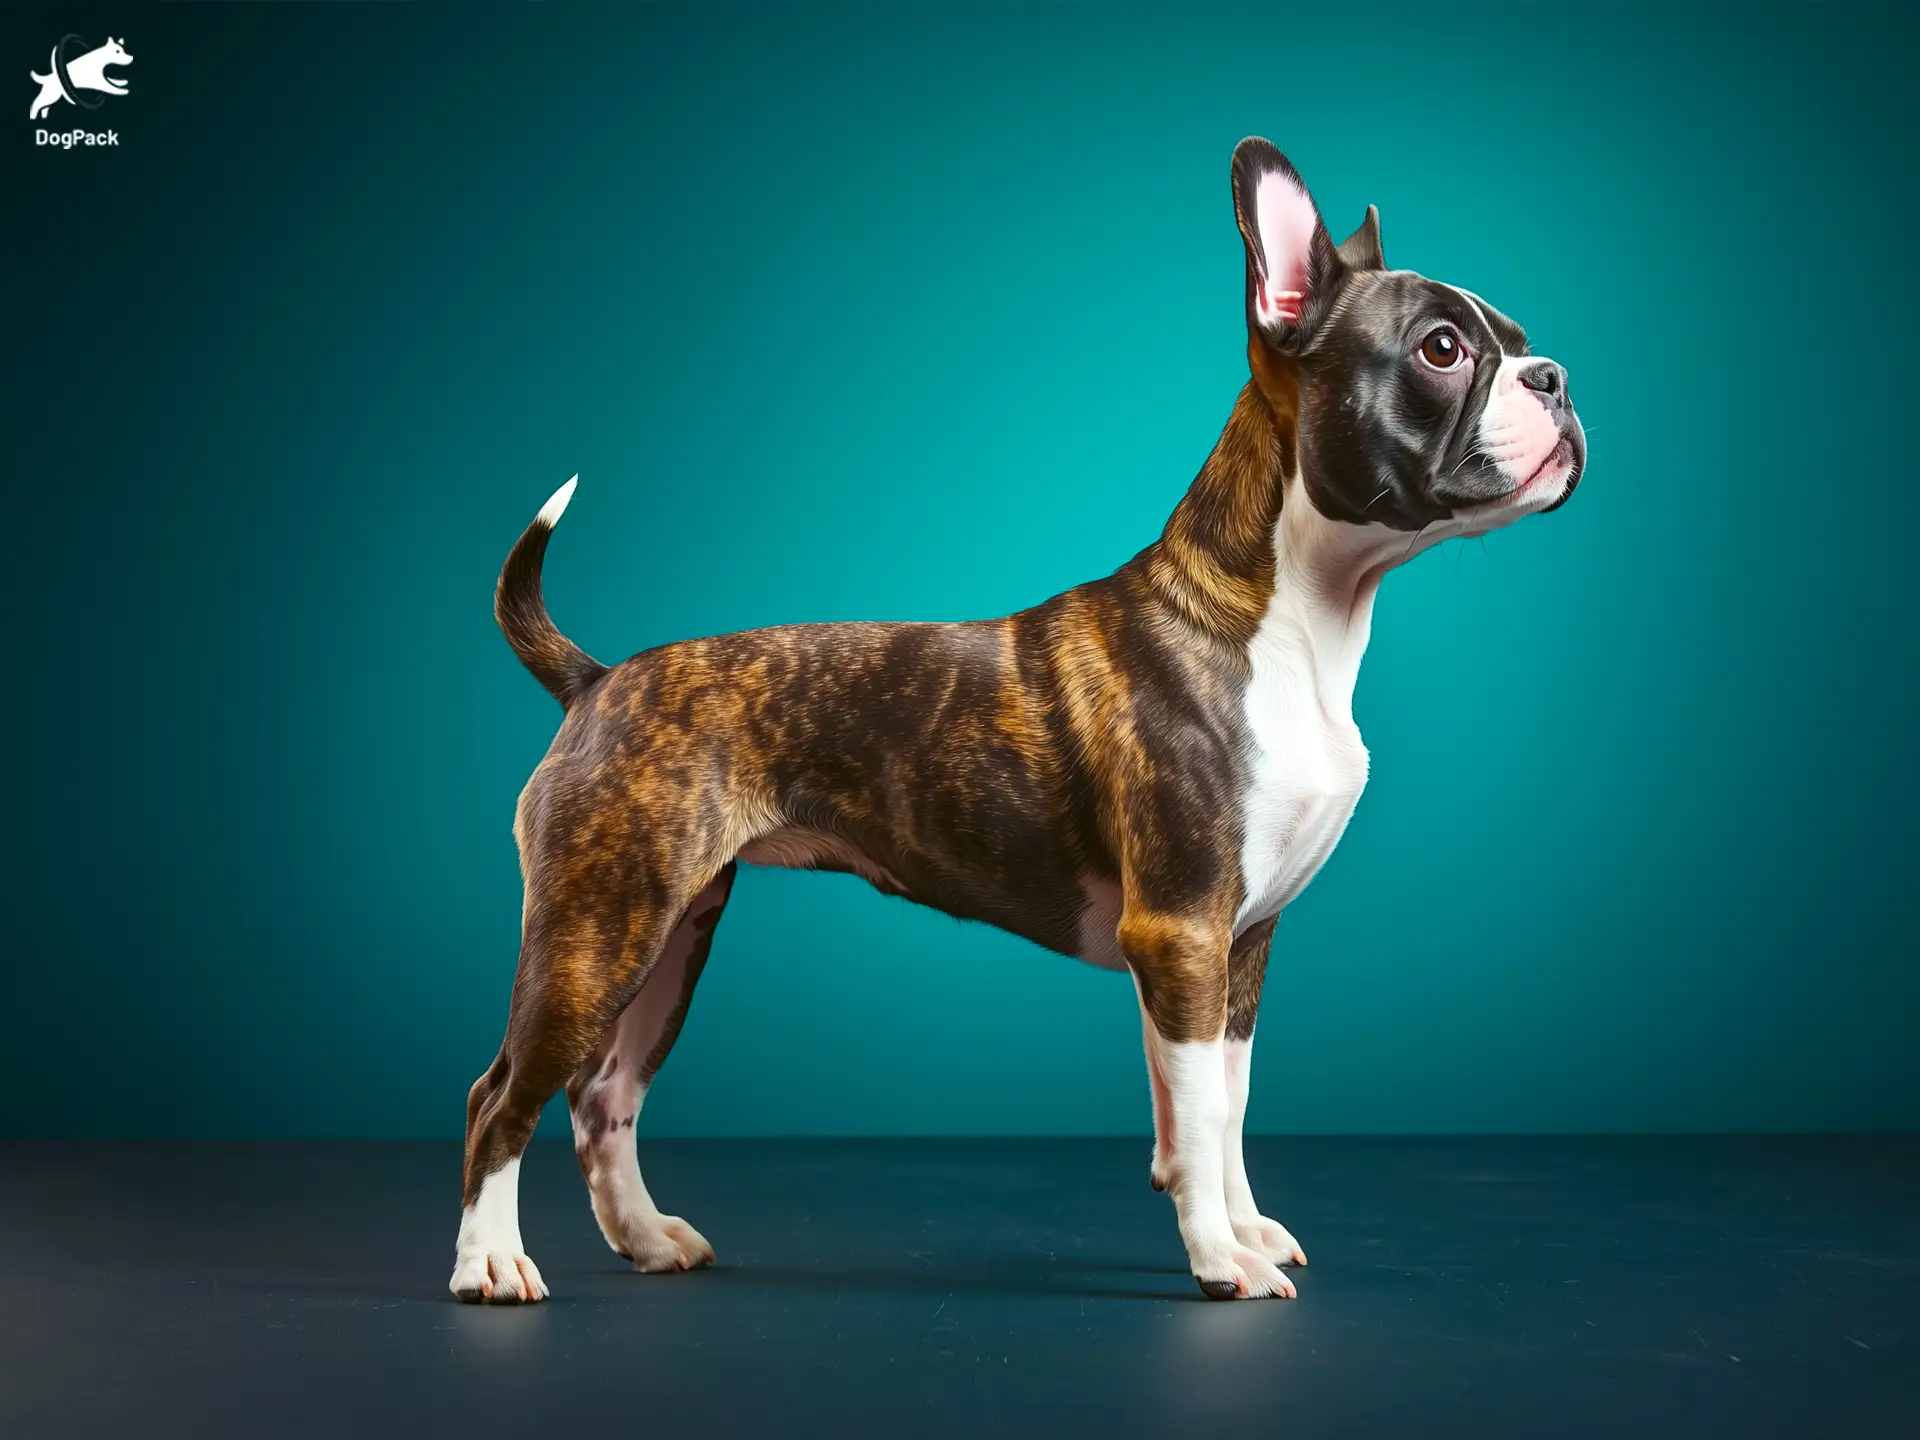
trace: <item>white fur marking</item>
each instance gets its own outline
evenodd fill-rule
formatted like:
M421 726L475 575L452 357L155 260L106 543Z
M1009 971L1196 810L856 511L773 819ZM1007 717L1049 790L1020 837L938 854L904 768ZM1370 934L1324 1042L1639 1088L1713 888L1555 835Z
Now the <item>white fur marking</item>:
M1520 380L1523 369L1540 363L1542 356L1505 357L1499 364L1492 389L1479 421L1477 437L1481 447L1506 481L1521 487L1551 457L1561 441L1559 426L1537 393ZM1543 473L1542 482L1556 477ZM1563 482L1567 475L1561 472L1556 478ZM1557 498L1557 485L1549 498Z
M1167 1104L1177 1145L1173 1152L1170 1185L1192 1272L1203 1283L1229 1282L1240 1296L1294 1296L1294 1284L1263 1254L1238 1242L1229 1216L1225 1196L1224 1150L1230 1107L1222 1040L1167 1043L1148 1025L1149 1066L1156 1062L1167 1090Z
M1325 583L1330 573L1358 574L1386 562L1408 539L1385 526L1355 526L1323 518L1297 481L1289 485L1276 530L1275 590L1248 650L1252 674L1243 702L1251 746L1249 784L1241 800L1243 900L1235 920L1235 933L1279 913L1309 882L1340 839L1366 782L1369 758L1351 714L1352 693L1369 635L1374 582L1364 581L1357 596Z
M1304 1252L1286 1227L1260 1214L1253 1196L1244 1161L1243 1130L1250 1086L1251 1035L1244 1041L1226 1040L1224 1051L1229 1110L1224 1151L1225 1196L1229 1218L1238 1242L1264 1255L1276 1265L1306 1264Z
M1466 299L1491 337L1494 333L1492 326L1486 315L1483 302L1470 291L1443 282L1436 282L1444 285ZM1497 337L1493 342L1498 349Z
M537 514L536 521L551 529L555 526L566 510L575 490L579 478L576 474L553 494Z
M497 1302L532 1302L546 1298L549 1292L536 1267L524 1251L517 1214L517 1183L521 1158L515 1157L484 1179L474 1203L464 1210L456 1247L456 1265L448 1288L463 1299L476 1298Z

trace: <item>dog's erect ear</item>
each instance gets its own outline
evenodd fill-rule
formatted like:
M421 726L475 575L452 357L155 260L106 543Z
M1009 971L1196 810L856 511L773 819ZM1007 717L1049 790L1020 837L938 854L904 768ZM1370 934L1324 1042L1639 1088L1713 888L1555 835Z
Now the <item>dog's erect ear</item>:
M1236 218L1246 247L1248 323L1250 327L1282 351L1296 351L1304 344L1331 297L1342 263L1304 181L1283 154L1265 139L1250 136L1235 147L1232 174Z
M1351 270L1383 270L1387 268L1383 255L1377 207L1369 205L1363 222L1337 249L1343 263Z

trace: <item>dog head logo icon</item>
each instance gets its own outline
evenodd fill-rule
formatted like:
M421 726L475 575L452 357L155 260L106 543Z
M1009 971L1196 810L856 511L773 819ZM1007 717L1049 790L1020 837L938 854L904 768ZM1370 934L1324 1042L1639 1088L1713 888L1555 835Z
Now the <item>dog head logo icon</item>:
M120 40L110 37L104 45L82 52L86 42L81 36L69 34L53 47L50 56L50 74L30 73L30 78L41 87L30 111L30 119L41 119L58 103L69 102L88 110L97 109L103 102L100 95L126 95L127 81L106 75L109 68L129 65L133 59Z

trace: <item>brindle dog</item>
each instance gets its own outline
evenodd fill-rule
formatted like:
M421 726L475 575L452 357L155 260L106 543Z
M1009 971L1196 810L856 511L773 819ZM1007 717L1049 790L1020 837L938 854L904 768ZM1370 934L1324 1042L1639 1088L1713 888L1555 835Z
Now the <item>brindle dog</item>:
M1520 328L1474 294L1384 266L1376 212L1337 247L1293 166L1264 140L1248 139L1234 153L1231 190L1244 242L1250 375L1210 456L1157 540L1116 572L1007 618L969 622L794 625L664 645L609 669L556 630L540 597L541 564L570 481L511 550L497 588L496 615L512 647L567 713L520 799L516 824L525 884L521 954L504 1045L469 1095L463 1217L451 1289L464 1300L537 1301L548 1292L519 1237L517 1167L544 1102L564 1086L597 1216L609 1243L642 1270L692 1268L714 1257L697 1231L654 1207L635 1162L633 1124L645 1091L679 1033L740 862L856 873L879 889L1130 974L1137 985L1155 1108L1154 1184L1171 1190L1193 1273L1209 1297L1294 1294L1279 1266L1306 1261L1294 1237L1255 1206L1240 1150L1249 1050L1275 920L1336 844L1366 779L1366 754L1350 716L1352 688L1381 574L1428 546L1563 504L1580 478L1586 449L1559 365L1531 357Z

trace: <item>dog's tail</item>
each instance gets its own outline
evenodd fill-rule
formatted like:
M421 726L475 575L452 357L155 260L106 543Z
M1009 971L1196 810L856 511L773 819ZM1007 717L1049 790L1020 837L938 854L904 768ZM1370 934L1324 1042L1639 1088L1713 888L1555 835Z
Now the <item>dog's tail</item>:
M578 481L575 475L550 498L510 551L497 582L494 611L496 620L519 659L565 709L609 670L560 633L549 617L542 595L541 578L542 564L552 530L567 507Z

